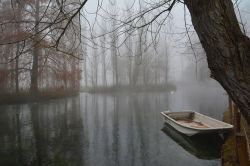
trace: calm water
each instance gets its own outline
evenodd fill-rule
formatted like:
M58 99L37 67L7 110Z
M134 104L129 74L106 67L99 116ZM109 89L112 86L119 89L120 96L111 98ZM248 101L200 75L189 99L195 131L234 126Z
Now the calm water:
M158 112L166 110L192 109L218 119L222 119L222 112L226 110L227 100L222 89L211 86L197 86L194 88L188 86L186 87L178 87L176 92L172 93L152 93L104 95L85 94L83 93L76 97L45 102L19 105L3 106L0 107L0 166L42 165L51 166L181 166L185 165L200 166L216 166L221 165L218 157L220 144L212 138L211 142L193 141L183 136L164 125L164 121Z

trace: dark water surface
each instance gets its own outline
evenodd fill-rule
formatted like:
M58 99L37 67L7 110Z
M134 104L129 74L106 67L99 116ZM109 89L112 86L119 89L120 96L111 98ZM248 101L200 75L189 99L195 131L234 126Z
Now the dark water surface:
M212 138L210 143L207 137L203 143L201 137L198 142L185 137L166 127L162 118L158 112L166 110L192 109L218 119L222 119L222 114L225 110L227 105L227 100L222 89L211 86L197 85L195 86L177 87L177 91L172 93L108 94L109 95L87 94L83 93L76 97L45 102L19 105L3 106L0 107L0 166L26 166L30 165L35 166L39 165L54 166L187 166L219 166L221 162L218 155L220 150L220 144Z

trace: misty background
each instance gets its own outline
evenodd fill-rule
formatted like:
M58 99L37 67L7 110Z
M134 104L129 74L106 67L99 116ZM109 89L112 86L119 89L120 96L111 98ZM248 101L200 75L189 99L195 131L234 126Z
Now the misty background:
M117 33L119 37L116 45L119 46L116 53L118 56L117 62L119 67L118 71L121 80L119 80L121 84L129 84L129 74L134 75L132 74L138 73L138 79L135 84L151 84L169 82L195 82L199 81L208 82L214 82L212 78L210 78L210 73L207 64L205 53L200 43L197 35L192 26L191 19L188 10L184 8L184 4L177 4L173 9L169 17L164 24L160 28L158 33L151 33L146 30L136 30L130 36L122 31L112 32L115 26L119 27L122 18L132 14L133 10L140 10L140 5L143 9L143 2L139 5L140 1L100 1L101 9L97 9L98 1L92 1L87 4L85 14L90 26L85 27L92 32L93 38L98 37L94 40L102 47L106 49L100 48L94 49L90 48L87 52L87 67L88 83L92 84L97 76L97 85L103 85L103 68L103 56L106 57L106 66L107 84L111 86L114 82L113 79L114 65L112 68L112 50L106 48L112 48L112 44L109 38L111 38L112 34ZM236 12L242 25L243 25L248 36L250 27L249 22L250 12L249 14L250 2L242 0L238 2ZM106 33L110 33L104 37L108 41L106 45L102 45L103 38L101 36ZM158 24L152 24L154 30L158 30ZM137 36L142 32L144 36L141 38ZM115 21L109 20L115 16ZM134 9L128 11L127 9L131 7ZM137 48L141 47L142 51ZM95 14L97 10L99 14ZM94 68L98 68L96 72Z
M161 16L150 25L142 26L148 21L153 18L155 13L151 13L135 19L136 25L126 20L136 17L136 13L142 11L151 4L142 1L124 0L104 0L97 1L89 0L79 14L68 27L67 31L61 30L68 24L65 18L70 18L72 12L77 10L81 1L75 0L65 1L64 12L60 12L60 1L39 0L27 1L22 5L9 0L0 0L0 20L2 24L0 44L0 98L3 104L0 108L0 165L41 166L83 166L161 166L165 165L172 166L188 165L197 166L221 166L220 147L221 140L208 143L206 138L201 140L202 147L192 144L188 141L178 142L172 136L177 135L173 130L163 131L164 123L159 112L167 110L175 111L186 110L193 110L222 121L223 114L228 106L228 97L222 87L212 79L208 68L204 51L192 26L188 11L181 2L176 4L166 19L167 13ZM246 0L240 0L234 5L241 27L249 37L250 34L250 2ZM50 24L52 20L57 20L56 24ZM38 93L38 101L33 100ZM208 149L213 149L212 153L208 153ZM160 3L160 0L151 3Z

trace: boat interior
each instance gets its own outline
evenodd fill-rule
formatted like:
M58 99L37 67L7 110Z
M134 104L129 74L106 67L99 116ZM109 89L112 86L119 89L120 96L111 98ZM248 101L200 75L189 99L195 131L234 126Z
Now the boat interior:
M201 121L196 117L194 112L182 112L184 113L169 114L170 117L182 125L194 128L210 128L210 126Z

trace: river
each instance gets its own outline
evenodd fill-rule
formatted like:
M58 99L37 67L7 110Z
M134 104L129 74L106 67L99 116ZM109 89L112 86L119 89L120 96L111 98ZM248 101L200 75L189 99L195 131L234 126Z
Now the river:
M221 166L221 161L218 155L220 152L220 144L213 140L212 143L202 142L198 145L191 145L189 139L181 136L165 126L162 118L160 112L166 110L177 110L188 109L197 111L220 120L227 106L227 97L224 91L215 83L205 85L179 85L175 92L150 93L94 94L82 93L78 96L43 102L15 105L0 106L0 166L38 166L42 165L47 166L181 166L185 165L200 166ZM208 153L207 148L213 151ZM183 138L187 143L181 141Z

